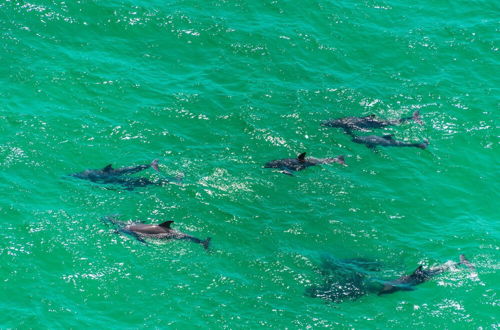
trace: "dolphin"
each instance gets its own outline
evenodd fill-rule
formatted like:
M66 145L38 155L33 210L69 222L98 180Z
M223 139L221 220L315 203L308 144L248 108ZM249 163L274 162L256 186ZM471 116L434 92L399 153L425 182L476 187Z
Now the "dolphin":
M76 173L69 175L71 176L92 181L97 182L105 181L111 178L127 174L133 174L149 168L152 168L158 171L158 160L153 160L150 164L144 165L134 166L115 169L112 166L112 164L110 164L101 169L92 169L86 170L82 172Z
M126 190L131 190L136 187L143 187L149 185L162 185L179 179L168 178L152 181L146 178L140 178L128 177L128 175L132 174L151 168L159 172L158 164L158 160L154 160L149 164L118 168L113 168L111 164L108 165L101 169L89 169L78 173L70 174L70 176L98 183L107 184L118 184L124 186Z
M429 145L429 141L425 140L419 143L409 143L394 139L393 134L381 136L372 135L364 136L355 136L349 130L348 134L352 135L352 141L361 144L365 144L369 148L374 148L378 146L391 147L415 147L419 148L424 149Z
M293 175L291 171L299 171L311 166L313 166L321 164L338 163L346 166L344 159L342 155L335 158L315 158L311 157L307 158L305 157L306 153L305 152L298 155L297 158L289 158L271 161L264 165L265 168L277 168L282 170L282 173L289 175Z
M449 262L439 266L426 269L421 265L414 271L409 275L405 275L395 280L382 283L384 284L383 288L379 291L378 295L388 294L403 290L407 291L414 290L413 287L426 281L433 277L459 265L463 265L467 266L471 270L475 270L474 266L466 259L465 255L461 254L459 263Z
M388 126L399 125L405 122L412 120L422 125L423 123L421 120L419 111L415 111L411 117L407 117L395 120L386 120L377 118L374 114L368 116L362 117L346 117L335 119L326 120L321 123L321 126L328 127L335 127L342 128L346 130L359 130L366 131L370 129L374 129L381 128Z
M152 239L165 239L188 240L202 245L207 250L208 250L211 239L210 237L204 240L195 237L185 233L172 229L171 226L175 221L166 221L157 225L153 224L146 224L139 222L127 223L120 221L113 217L105 217L104 220L113 224L114 225L119 227L118 231L133 236L141 242L146 243L145 238Z

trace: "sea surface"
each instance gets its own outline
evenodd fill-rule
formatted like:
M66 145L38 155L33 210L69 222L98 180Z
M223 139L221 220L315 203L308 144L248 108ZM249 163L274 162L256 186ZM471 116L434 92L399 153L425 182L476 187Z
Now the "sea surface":
M399 0L324 1L318 0L178 0L80 0L1 0L0 9L0 328L39 329L121 328L230 329L387 328L500 329L499 115L500 105L500 2L493 0L463 1L424 0L416 2ZM382 282L410 273L419 265L429 267L458 259L464 253L477 270L459 266L410 290L379 296L376 291L339 301L307 295L308 288L327 282L321 260L370 260L379 265L373 278ZM390 135L408 142L430 141L428 148L378 148L374 150L353 142L341 129L319 126L324 119L373 115L390 120L406 117L419 110L424 126L414 122L358 134ZM115 231L101 219L112 214L126 221L157 223L173 219L173 227L202 239L212 237L210 251L188 241L151 241L147 244ZM154 181L167 177L183 177L181 184L155 185L128 190L120 186L99 184L67 176L84 170L147 164L158 158L161 173L149 169L134 175ZM262 166L270 160L295 157L303 152L315 157L345 156L347 166L332 164L312 167L289 176Z

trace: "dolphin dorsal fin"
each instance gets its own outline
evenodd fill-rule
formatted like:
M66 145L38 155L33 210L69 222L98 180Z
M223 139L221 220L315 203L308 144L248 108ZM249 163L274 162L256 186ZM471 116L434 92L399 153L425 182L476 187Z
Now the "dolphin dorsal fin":
M113 170L112 165L113 164L108 164L110 165L105 166L103 169L104 172L108 172L112 170Z
M423 270L423 265L419 265L416 270L412 273L412 275L415 274L421 273Z
M297 158L300 162L304 162L305 160L305 158L306 152L299 154Z
M377 116L374 114L370 114L370 115L363 117L366 118L373 119Z
M389 135L384 135L383 138L387 140L392 140L394 135L392 134L387 134Z
M158 225L159 226L166 229L170 229L171 224L175 222L173 221L166 221Z

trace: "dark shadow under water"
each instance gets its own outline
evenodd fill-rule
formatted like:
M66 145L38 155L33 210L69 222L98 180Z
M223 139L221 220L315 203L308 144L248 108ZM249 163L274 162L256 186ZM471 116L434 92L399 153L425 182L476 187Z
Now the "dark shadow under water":
M321 261L320 271L323 278L323 283L319 285L314 285L306 289L305 295L310 297L321 298L327 301L338 303L348 300L354 300L369 293L377 293L382 287L382 283L372 280L381 269L381 264L374 260L364 258L340 259L324 255Z

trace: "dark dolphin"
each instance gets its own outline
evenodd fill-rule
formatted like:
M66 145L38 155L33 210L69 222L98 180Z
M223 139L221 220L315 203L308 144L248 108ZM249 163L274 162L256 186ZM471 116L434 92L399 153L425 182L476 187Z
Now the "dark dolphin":
M150 239L167 239L186 240L201 244L204 248L208 250L211 238L203 240L179 231L172 229L171 226L175 221L166 221L157 225L153 224L146 224L138 222L130 223L126 223L118 220L114 217L105 217L104 220L118 227L118 231L133 236L140 241L145 243L145 238Z
M78 173L70 174L70 176L102 184L114 184L121 185L126 189L131 190L137 187L142 187L150 185L162 185L179 179L167 178L161 179L154 181L152 181L146 178L137 178L127 176L151 168L159 172L158 164L158 160L154 160L149 164L119 168L113 168L111 164L108 165L101 169L90 169Z
M459 263L446 263L439 266L426 269L421 265L413 272L409 275L405 275L395 280L383 283L383 288L379 291L378 295L393 293L397 291L406 290L404 291L414 290L413 287L426 281L437 275L438 275L458 265L463 265L467 266L471 270L475 270L474 266L466 259L465 255L461 254Z
M395 120L386 120L377 118L374 114L363 117L346 117L335 119L327 120L322 122L320 126L331 127L335 127L342 128L346 130L365 130L374 129L386 127L386 126L399 125L405 122L412 120L420 124L423 124L420 118L419 111L415 111L411 117L407 117Z
M349 130L349 133L352 137L353 142L366 145L369 148L374 148L378 146L389 147L415 147L419 148L424 149L428 146L429 142L425 140L419 143L409 143L394 139L393 135L375 136L377 135L359 136L354 136Z
M115 177L127 174L133 174L149 168L153 168L158 172L158 161L153 159L153 162L149 164L136 166L126 167L115 169L110 164L101 169L91 169L81 172L69 175L71 176L96 182L106 181Z
M297 158L290 158L271 161L264 165L265 168L274 168L281 169L284 174L292 175L292 171L299 171L311 166L322 164L337 163L344 165L346 165L344 161L344 156L339 156L335 158L315 158L311 157L307 158L305 157L306 153L305 152L298 155Z

